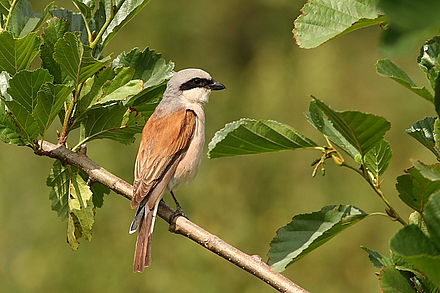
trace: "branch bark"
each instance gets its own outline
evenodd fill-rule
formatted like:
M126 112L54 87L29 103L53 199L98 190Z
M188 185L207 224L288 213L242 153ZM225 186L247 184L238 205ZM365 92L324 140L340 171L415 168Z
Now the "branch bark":
M206 231L186 218L182 217L176 217L170 227L170 231L184 236L194 241L203 247L213 252L244 270L252 274L265 282L280 292L307 293L308 291L297 285L290 280L279 273L273 271L267 264L263 262L259 256L252 256L245 253L232 246L216 236ZM39 142L40 149L35 154L49 157L60 160L62 163L72 165L78 167L83 170L89 175L91 180L102 183L110 188L115 192L130 200L132 197L133 189L132 185L104 169L84 154L79 152L74 152L62 145L55 145L49 142L43 140ZM169 223L174 210L162 202L161 203L158 212L159 216Z

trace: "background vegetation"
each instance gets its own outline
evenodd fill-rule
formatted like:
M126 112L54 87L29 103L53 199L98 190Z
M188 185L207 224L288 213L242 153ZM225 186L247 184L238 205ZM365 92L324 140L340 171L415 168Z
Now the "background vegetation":
M393 125L386 137L392 145L394 156L382 187L394 203L398 202L393 180L409 165L409 158L416 158L431 164L431 155L411 137L402 134L414 121L434 113L430 105L398 85L376 74L374 64L382 55L378 48L380 28L372 28L342 37L312 50L299 49L294 43L291 33L292 23L303 3L284 0L235 1L209 2L194 0L190 2L169 2L153 1L114 38L107 49L116 55L133 47L152 47L177 64L175 68L200 67L210 72L229 87L227 91L213 94L207 109L207 140L226 123L242 117L273 119L290 124L313 139L319 137L303 117L312 94L329 103L335 109L353 109L385 116ZM1 143L0 148L0 221L3 225L0 235L0 285L7 292L120 292L124 290L135 292L272 292L270 288L183 238L168 233L166 224L160 220L155 230L153 266L140 275L131 273L132 254L135 238L126 233L133 213L123 198L110 194L97 214L92 243L82 241L82 247L74 253L65 243L65 226L50 209L49 190L43 183L52 164L52 160L37 157L27 148L21 148ZM347 170L329 164L325 177L312 178L310 164L316 157L316 152L288 152L272 154L212 160L204 159L199 175L193 183L182 187L177 193L190 219L248 253L265 256L276 228L285 224L293 215L317 210L328 204L353 204L369 212L383 209L383 204L373 195L365 182ZM359 245L364 245L387 254L388 240L401 226L380 217L372 217L364 221L291 266L284 274L311 292L373 292L379 289L374 269ZM89 148L89 157L131 183L137 144L127 147L111 141L95 141ZM394 59L419 85L425 82L415 62L416 52L412 55ZM33 1L34 9L39 12L47 1ZM73 7L69 1L60 1L60 6ZM402 211L410 211L404 207L394 204Z

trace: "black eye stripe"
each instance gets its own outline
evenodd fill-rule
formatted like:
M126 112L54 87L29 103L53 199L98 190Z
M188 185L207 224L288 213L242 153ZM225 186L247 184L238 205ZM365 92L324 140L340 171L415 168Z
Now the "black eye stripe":
M186 82L180 86L180 90L187 90L195 88L202 88L206 87L211 84L212 84L212 80L203 78L194 78Z

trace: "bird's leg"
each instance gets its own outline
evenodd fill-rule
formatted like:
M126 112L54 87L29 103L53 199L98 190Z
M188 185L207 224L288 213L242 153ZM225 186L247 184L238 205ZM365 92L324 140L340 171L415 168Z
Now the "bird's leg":
M170 223L173 223L175 218L179 216L183 216L183 217L187 218L187 217L178 201L177 200L173 192L173 191L170 190L171 195L176 205L176 209L172 216L170 218Z

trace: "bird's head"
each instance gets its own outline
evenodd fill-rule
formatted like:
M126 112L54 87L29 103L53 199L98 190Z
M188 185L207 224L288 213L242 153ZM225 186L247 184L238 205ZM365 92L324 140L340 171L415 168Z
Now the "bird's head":
M179 71L175 73L169 81L167 87L167 92L178 93L179 98L191 103L199 103L203 104L208 102L209 98L209 95L212 90L220 90L225 89L225 86L221 83L217 81L213 80L210 74L200 69L185 69Z

